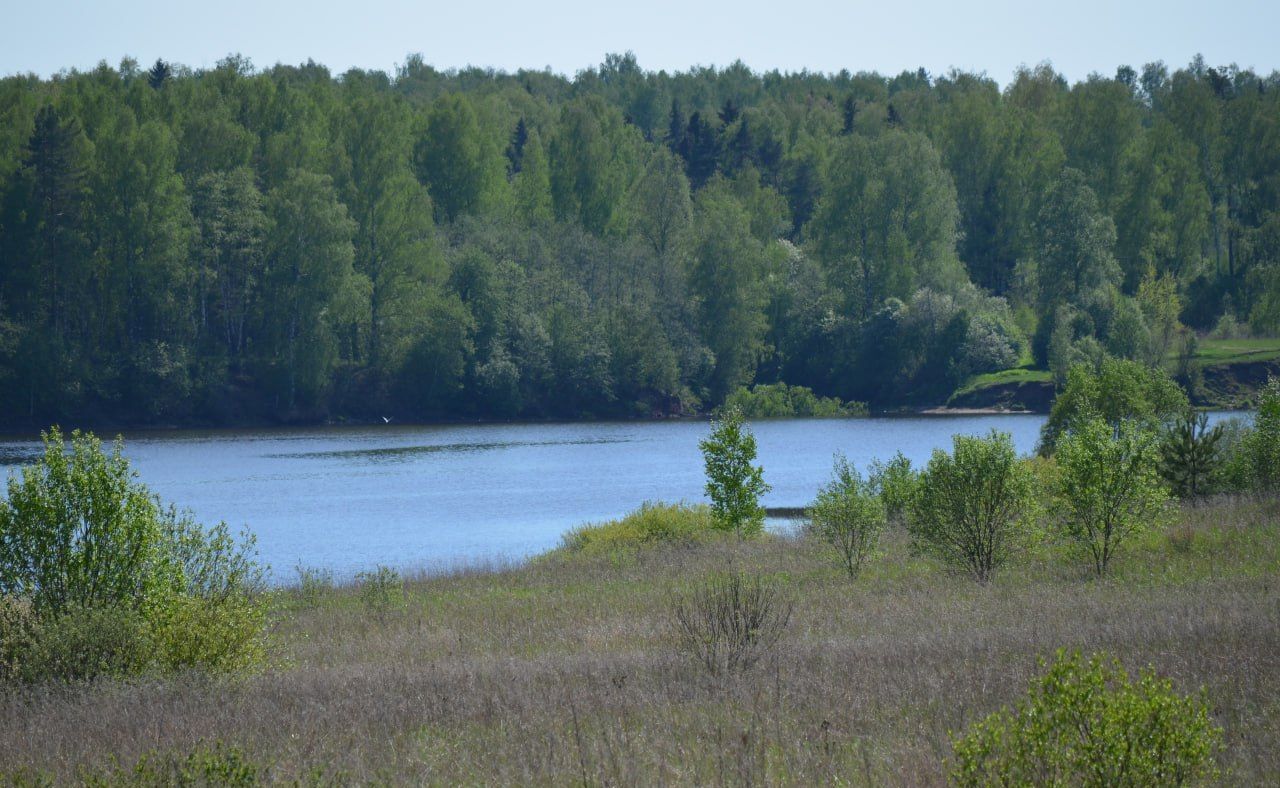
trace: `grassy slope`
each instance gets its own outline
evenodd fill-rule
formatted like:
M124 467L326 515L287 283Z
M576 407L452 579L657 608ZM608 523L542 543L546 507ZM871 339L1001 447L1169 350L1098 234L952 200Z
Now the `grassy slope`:
M1194 360L1203 366L1216 366L1256 362L1274 361L1280 358L1280 339L1251 339L1201 340ZM1024 360L1023 364L1017 367L971 377L955 391L953 398L973 393L982 389L1021 383L1046 383L1052 380L1049 370L1036 368L1032 362ZM1171 352L1168 358L1170 365L1177 362L1177 352Z
M1224 340L1201 340L1195 359L1205 366L1261 361L1271 361L1280 358L1280 339L1228 339ZM1170 361L1176 360L1176 353L1170 355Z
M1205 685L1215 717L1226 729L1225 762L1235 784L1277 783L1280 768L1280 503L1223 502L1187 512L1175 530L1153 534L1121 561L1112 580L1090 581L1053 551L1025 558L986 589L907 553L904 536L895 532L864 576L851 583L819 545L792 539L728 542L588 558L549 557L518 568L468 572L414 582L405 608L371 613L352 589L336 589L309 600L287 592L276 601L273 630L279 667L234 683L192 677L55 690L29 689L0 699L0 772L25 764L71 778L83 767L101 768L114 754L126 765L151 748L184 750L215 739L241 746L284 781L317 772L344 781L460 783L779 783L940 784L950 752L949 735L1022 694L1041 657L1061 646L1112 650L1132 669L1150 662L1187 692ZM797 607L776 659L737 681L717 686L673 647L669 627L671 599L703 576L726 567L748 568L785 578Z

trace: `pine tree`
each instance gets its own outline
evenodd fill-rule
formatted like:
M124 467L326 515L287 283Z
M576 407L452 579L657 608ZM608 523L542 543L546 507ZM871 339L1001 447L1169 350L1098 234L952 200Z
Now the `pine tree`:
M172 76L172 70L170 64L158 58L153 66L148 73L148 83L150 87L156 90L160 90L169 80Z
M1187 411L1168 429L1160 446L1160 474L1170 485L1176 495L1184 499L1195 500L1209 492L1213 476L1221 461L1219 445L1224 433L1221 424L1209 429L1206 414Z

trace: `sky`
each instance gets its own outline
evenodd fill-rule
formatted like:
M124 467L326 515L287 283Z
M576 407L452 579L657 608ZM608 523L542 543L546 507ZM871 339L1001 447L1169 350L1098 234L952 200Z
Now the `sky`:
M601 62L606 53L633 51L644 70L685 70L692 66L724 66L740 59L754 70L871 71L892 74L923 67L935 75L957 69L984 73L1004 85L1019 66L1049 61L1073 83L1095 72L1113 76L1116 67L1162 60L1176 69L1200 52L1211 65L1234 63L1266 74L1280 68L1280 1L1242 0L1217 6L1204 0L1039 2L926 0L815 2L808 0L714 2L651 0L623 4L597 0L455 0L445 3L390 0L275 2L268 0L208 0L176 3L171 0L64 1L14 4L0 15L0 75L32 72L46 77L65 69L89 69L104 60L115 67L127 55L147 66L159 58L197 68L212 67L230 52L245 55L258 67L315 60L338 74L352 67L392 71L413 52L439 69L479 66L506 70L547 68L568 75Z

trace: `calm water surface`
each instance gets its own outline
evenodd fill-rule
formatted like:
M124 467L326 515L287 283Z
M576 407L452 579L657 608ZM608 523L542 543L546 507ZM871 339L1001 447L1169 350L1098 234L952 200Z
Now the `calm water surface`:
M280 582L291 580L297 565L329 568L341 577L382 564L410 570L495 559L517 559L555 546L565 531L581 524L617 517L650 500L703 501L703 477L698 442L708 432L705 421L658 422L347 427L263 430L152 432L126 435L126 452L143 481L162 498L192 510L201 521L246 525L257 534L260 555ZM1019 451L1032 452L1044 416L1033 415L762 421L754 424L760 461L772 490L764 499L767 506L805 506L829 476L833 454L842 452L862 469L873 458L887 458L900 450L916 464L924 462L935 447L949 447L953 433L982 434L994 428L1011 433ZM0 474L37 456L38 443L28 440L0 440Z

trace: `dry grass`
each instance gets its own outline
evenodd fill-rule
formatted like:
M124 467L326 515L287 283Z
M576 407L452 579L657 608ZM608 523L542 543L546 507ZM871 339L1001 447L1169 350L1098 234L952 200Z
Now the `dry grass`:
M277 780L459 784L848 783L922 785L944 782L951 734L1023 693L1041 658L1060 646L1111 650L1131 669L1149 663L1188 692L1204 686L1227 741L1224 764L1234 785L1280 782L1280 529L1277 503L1230 500L1188 511L1169 533L1154 534L1121 558L1111 580L1094 581L1052 549L1025 558L986 588L907 554L902 535L889 536L884 554L851 582L825 547L801 539L719 542L617 556L549 557L529 564L414 579L404 609L372 616L352 587L310 595L280 594L273 619L277 666L260 675L231 682L192 676L72 687L27 688L0 698L0 772L27 766L69 781L116 758L126 766L148 750L185 751L217 740L241 747ZM759 572L787 586L795 605L788 631L772 656L744 675L715 681L676 648L670 622L672 600L717 571Z

